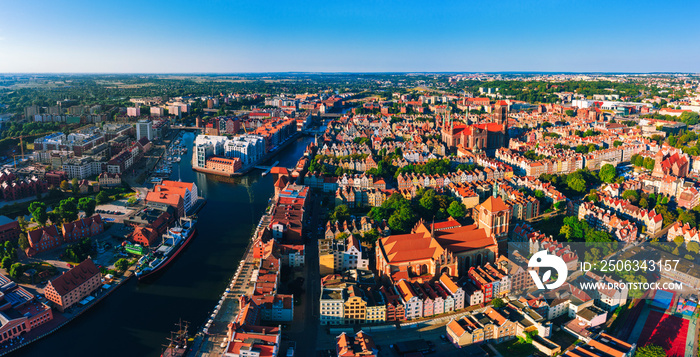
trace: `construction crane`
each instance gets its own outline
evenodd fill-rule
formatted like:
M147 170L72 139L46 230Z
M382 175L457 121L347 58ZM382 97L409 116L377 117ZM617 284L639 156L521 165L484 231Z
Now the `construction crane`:
M10 139L19 139L20 141L21 155L13 155L14 166L16 169L16 157L18 156L22 157L29 156L24 154L24 150L23 139L27 137L32 137L37 135L22 135L20 136L7 138ZM43 134L44 136L49 135L50 135L57 132L55 131Z

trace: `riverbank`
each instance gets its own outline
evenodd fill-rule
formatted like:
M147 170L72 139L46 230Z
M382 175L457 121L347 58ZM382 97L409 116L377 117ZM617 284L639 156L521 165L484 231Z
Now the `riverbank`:
M38 341L56 332L95 306L114 291L121 286L133 276L133 267L126 271L122 277L115 278L113 282L109 284L110 287L106 290L102 287L98 291L98 295L93 301L71 313L61 313L55 310L53 312L53 319L45 324L38 327L23 335L25 341L20 344L0 350L0 356L4 356L30 344Z
M226 173L221 171L210 169L192 166L192 170L203 173L227 177L239 177L247 174L257 166L262 163L272 158L285 148L296 141L303 134L297 131L295 133L269 152L259 159L248 165L233 173ZM194 163L196 152L194 149L192 151L192 160Z

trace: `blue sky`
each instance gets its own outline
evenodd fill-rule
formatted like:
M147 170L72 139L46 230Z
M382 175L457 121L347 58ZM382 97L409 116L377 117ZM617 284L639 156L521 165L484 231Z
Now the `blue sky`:
M294 71L327 72L438 71L527 71L700 72L700 27L685 14L700 14L700 1L527 1L304 1L238 1L226 0L116 1L2 0L0 7L0 72L138 72L142 73L225 72L273 72Z

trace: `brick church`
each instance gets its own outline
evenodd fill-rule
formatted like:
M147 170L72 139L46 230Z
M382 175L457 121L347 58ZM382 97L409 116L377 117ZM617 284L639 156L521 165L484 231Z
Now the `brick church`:
M456 147L460 146L473 151L479 151L494 152L499 148L507 146L507 126L508 108L507 104L499 101L495 106L493 118L495 122L468 125L466 124L455 124L451 116L443 117L439 124L441 128L442 140L450 147Z

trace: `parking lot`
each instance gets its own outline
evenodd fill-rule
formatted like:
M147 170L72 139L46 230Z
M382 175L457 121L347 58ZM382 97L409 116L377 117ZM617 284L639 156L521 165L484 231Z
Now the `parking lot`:
M128 216L137 210L138 206L132 207L127 207L127 199L123 199L114 201L107 204L97 205L95 213L100 214L105 222L114 222L119 223L123 222L124 217Z

